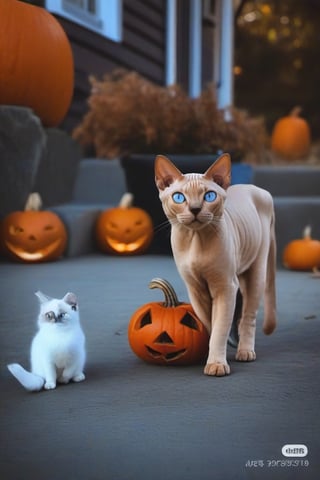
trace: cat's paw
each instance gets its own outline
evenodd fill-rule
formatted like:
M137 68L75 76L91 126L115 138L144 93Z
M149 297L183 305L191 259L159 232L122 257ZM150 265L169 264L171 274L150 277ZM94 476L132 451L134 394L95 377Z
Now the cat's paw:
M230 374L230 368L228 364L226 363L221 363L216 362L216 363L207 363L204 369L204 374L212 376L225 376Z
M81 373L79 374L75 376L74 376L72 380L75 382L80 382L85 380L85 374L83 373Z
M62 384L68 384L70 381L70 377L67 377L62 375L59 379L58 377L58 382Z
M256 359L256 355L255 351L251 350L238 350L238 351L235 358L236 358L237 361L246 362L250 362L255 360Z
M47 382L45 382L44 387L47 390L55 389L56 387L56 383L52 381L51 382L49 381Z

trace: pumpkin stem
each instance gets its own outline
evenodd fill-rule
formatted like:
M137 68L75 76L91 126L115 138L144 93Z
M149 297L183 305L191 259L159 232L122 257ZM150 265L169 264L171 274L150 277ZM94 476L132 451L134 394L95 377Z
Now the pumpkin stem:
M159 278L153 278L149 284L149 289L159 288L163 291L165 298L164 307L168 308L171 307L176 307L182 303L179 301L175 291L172 286L167 280Z
M37 192L32 192L28 197L24 210L27 211L37 211L41 210L42 204L42 200L40 194Z
M311 232L312 230L310 225L308 225L304 228L303 233L303 239L307 239L305 240L311 239Z
M123 194L119 203L119 207L122 208L128 208L132 206L133 204L134 197L132 193L127 192Z
M296 106L290 111L289 116L295 117L299 117L302 111L302 110L301 106Z

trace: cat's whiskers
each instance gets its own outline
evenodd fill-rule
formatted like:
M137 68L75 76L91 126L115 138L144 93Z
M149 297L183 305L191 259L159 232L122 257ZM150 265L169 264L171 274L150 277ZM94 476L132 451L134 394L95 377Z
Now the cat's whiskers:
M212 226L217 227L220 225L221 221L221 217L219 216L213 216L210 222L208 223Z
M166 220L161 223L155 226L154 228L154 232L155 234L161 231L165 230L169 230L170 228L170 224L169 220Z

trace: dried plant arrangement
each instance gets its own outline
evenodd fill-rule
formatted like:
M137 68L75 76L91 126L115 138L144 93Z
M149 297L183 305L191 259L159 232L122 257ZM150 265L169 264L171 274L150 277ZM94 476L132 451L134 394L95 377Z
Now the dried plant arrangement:
M237 153L243 160L250 161L250 157L254 157L256 162L266 146L267 136L263 118L253 118L245 111L234 108L227 111L218 109L214 87L210 84L197 99L190 98L179 85L164 87L152 83L134 71L117 70L104 76L102 80L90 76L91 91L88 101L89 109L73 133L73 137L83 146L93 146L98 157L111 159L117 157L127 156L133 153L204 154L214 153L220 150Z

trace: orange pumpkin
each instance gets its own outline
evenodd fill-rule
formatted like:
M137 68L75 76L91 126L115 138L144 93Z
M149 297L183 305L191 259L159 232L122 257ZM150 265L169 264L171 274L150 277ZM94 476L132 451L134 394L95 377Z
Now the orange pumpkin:
M290 269L297 270L304 270L306 271L313 270L320 266L320 241L311 238L311 229L309 226L304 229L303 238L294 240L289 243L285 248L283 252L283 262L284 266Z
M105 210L99 216L96 223L96 237L99 248L104 252L114 253L128 255L141 253L145 251L150 244L153 237L153 226L152 219L146 211L137 207L132 207L133 196L127 192L122 198L118 207Z
M74 68L72 51L67 36L58 21L45 9L15 0L0 0L0 104L17 105L31 108L39 117L44 125L50 127L57 126L63 119L70 105L73 93L74 81Z
M9 214L4 218L1 224L1 244L3 252L15 260L31 263L43 262L57 259L61 256L65 249L67 242L67 233L64 225L60 219L54 212L48 211L39 211L40 206L38 194L32 194L29 198L25 211L16 211Z
M272 151L281 156L288 159L298 159L307 155L310 148L311 138L310 129L307 121L300 117L301 107L295 107L288 116L282 117L276 122L271 135L271 147Z
M175 292L170 283L163 279L155 278L149 283L149 288L159 288L163 291L165 298L165 303L155 302L148 303L138 308L131 318L128 328L128 338L130 346L135 354L144 361L155 364L162 365L184 365L204 362L208 353L209 336L204 326L197 317L191 305L186 303L179 302Z

